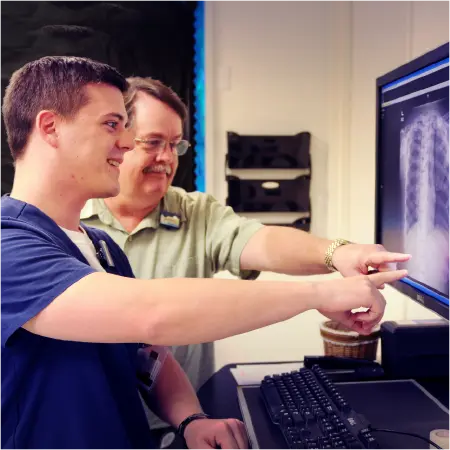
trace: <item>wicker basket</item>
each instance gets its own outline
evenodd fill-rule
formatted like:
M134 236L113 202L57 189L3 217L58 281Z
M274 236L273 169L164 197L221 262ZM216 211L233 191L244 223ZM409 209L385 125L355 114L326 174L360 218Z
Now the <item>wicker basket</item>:
M369 360L376 360L379 334L379 327L373 330L370 335L361 335L334 321L329 320L321 324L320 328L320 332L324 342L324 351L326 356L335 356L357 358L361 358Z

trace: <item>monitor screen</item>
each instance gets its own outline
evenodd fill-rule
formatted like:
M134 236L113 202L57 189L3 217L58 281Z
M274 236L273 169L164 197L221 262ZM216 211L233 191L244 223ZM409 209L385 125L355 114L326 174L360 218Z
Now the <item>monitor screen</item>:
M449 290L449 61L447 44L377 79L377 213L376 240L391 251L408 253L412 255L411 260L402 266L408 269L409 276L395 285L399 289L427 307L448 318Z

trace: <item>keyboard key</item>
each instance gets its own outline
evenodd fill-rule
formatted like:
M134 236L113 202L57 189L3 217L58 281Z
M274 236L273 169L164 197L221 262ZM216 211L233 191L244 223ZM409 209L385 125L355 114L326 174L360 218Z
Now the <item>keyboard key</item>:
M372 434L370 432L368 433L359 433L358 436L361 441L366 448L373 449L380 448L378 443Z
M284 427L288 427L292 426L293 422L291 416L290 418L290 414L286 412L281 417L281 425Z
M293 420L294 426L302 427L304 424L305 423L303 418L299 412L295 412L292 414L292 418Z

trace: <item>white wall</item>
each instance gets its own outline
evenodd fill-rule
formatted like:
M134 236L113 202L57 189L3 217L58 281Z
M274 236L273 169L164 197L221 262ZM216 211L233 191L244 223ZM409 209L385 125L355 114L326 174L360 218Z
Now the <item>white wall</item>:
M207 42L212 34L213 47L206 57L208 65L209 54L213 55L213 66L206 80L207 89L212 86L213 97L207 108L207 117L212 109L213 114L211 127L215 136L207 153L211 159L206 170L214 175L207 189L224 202L226 197L225 169L226 131L235 131L241 134L295 134L306 129L313 135L312 150L314 177L312 192L317 219L314 224L317 233L325 235L327 231L327 193L328 177L327 173L328 135L328 116L330 109L328 77L328 55L329 47L328 22L323 20L329 7L327 2L314 2L302 4L294 2L208 2L207 7L207 21L212 19L212 30L207 35ZM307 4L307 16L304 10ZM311 46L312 36L315 42Z
M313 212L312 231L320 236L335 237L341 236L360 242L373 242L374 226L375 136L375 81L376 77L447 41L449 33L449 2L206 2L206 98L207 190L224 203L226 196L224 159L226 152L226 131L233 131L243 134L294 134L307 129L313 136L311 149L313 170L311 194ZM217 368L231 362L291 360L300 359L306 354L316 354L323 351L318 326L323 317L313 311L284 323L215 343ZM389 320L431 315L423 309L388 287L386 294L388 306L385 318ZM260 279L296 279L265 272Z

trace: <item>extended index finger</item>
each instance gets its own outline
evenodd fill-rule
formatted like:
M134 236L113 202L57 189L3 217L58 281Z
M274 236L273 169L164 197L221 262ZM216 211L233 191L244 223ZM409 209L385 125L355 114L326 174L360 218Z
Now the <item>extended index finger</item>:
M382 251L378 252L374 252L367 256L366 266L378 267L384 264L405 262L412 258L410 254L399 253L395 253L386 251Z
M378 288L382 286L385 283L391 283L399 280L407 276L408 272L407 270L396 270L394 271L380 272L368 275L369 280Z

